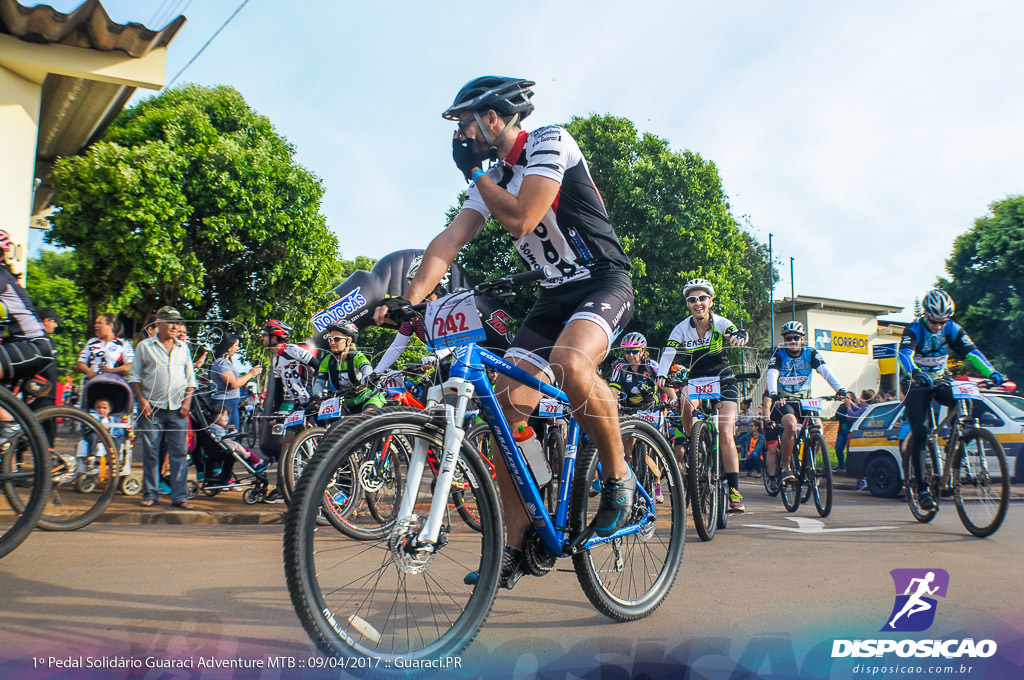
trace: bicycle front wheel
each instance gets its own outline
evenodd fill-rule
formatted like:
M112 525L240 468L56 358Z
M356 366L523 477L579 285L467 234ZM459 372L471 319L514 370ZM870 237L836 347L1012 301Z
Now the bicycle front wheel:
M21 544L36 525L47 501L52 486L46 436L35 416L22 401L0 385L0 409L6 412L9 420L0 421L0 486L11 507L11 511L0 512L0 558Z
M456 656L472 642L489 614L497 590L504 536L498 495L484 464L466 443L459 454L477 499L482 527L480 533L450 519L455 510L449 499L437 545L422 544L418 538L431 502L432 475L426 468L411 493L415 495L414 514L399 518L387 534L377 538L357 541L331 527L318 526L316 520L323 498L336 473L364 443L398 435L414 446L443 450L444 432L424 411L405 408L387 408L365 416L343 436L336 438L329 432L320 443L320 450L299 481L286 521L284 539L284 563L288 589L297 614L308 635L322 652L335 658L355 656L372 658L395 670L395 660L425 660ZM479 575L475 580L464 578L472 571Z
M299 479L309 462L316 453L319 442L327 428L315 427L303 431L296 437L288 451L282 459L280 465L282 472L280 476L281 480L280 487L286 501L290 503L292 495Z
M989 536L999 529L1006 515L1009 501L1010 482L1007 461L1001 444L988 429L969 429L963 433L951 464L953 491L957 512L965 528L973 535L979 537Z
M833 480L831 464L827 444L822 434L814 434L808 442L808 463L813 470L812 483L812 489L815 506L820 517L827 517L831 512L833 500Z
M119 472L117 444L105 426L89 413L70 407L55 406L39 410L36 415L44 432L51 436L51 451L53 466L53 487L38 524L41 529L56 531L70 531L82 528L91 523L106 511L118 486Z
M573 556L573 566L585 594L598 611L617 621L632 621L649 615L665 600L676 579L684 550L686 496L682 478L670 446L661 433L645 421L624 421L621 427L623 439L632 440L632 468L638 482L631 523L634 531L620 537L607 540ZM574 534L582 532L597 512L601 495L591 495L591 485L597 477L598 451L589 445L581 453L577 461L578 469L573 482L570 527ZM656 487L660 483L664 499L662 503L655 503Z
M708 541L712 540L716 531L719 497L716 481L717 477L718 454L714 447L711 434L706 422L696 419L693 424L687 451L687 486L695 529L702 540Z
M926 449L922 454L923 469L921 474L926 486L930 489L934 502L933 508L926 510L921 507L919 497L920 493L918 485L913 475L913 463L908 461L905 477L905 485L907 502L912 514L919 522L926 523L930 522L938 512L939 494L939 482L936 470L938 457L936 445L934 437L930 435L927 440Z
M801 442L798 440L794 442L794 449L790 464L794 479L788 482L782 481L780 472L780 493L785 509L789 512L795 512L799 507L801 500L801 483L803 475L801 464L800 451Z

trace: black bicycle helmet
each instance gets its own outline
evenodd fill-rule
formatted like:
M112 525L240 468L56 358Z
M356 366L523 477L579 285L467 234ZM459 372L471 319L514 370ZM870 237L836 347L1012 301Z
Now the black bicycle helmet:
M442 115L446 120L459 121L459 114L469 111L476 112L493 109L503 116L519 115L519 120L525 119L535 108L530 100L534 93L530 88L535 85L534 81L517 78L493 76L483 76L474 79L465 84L457 94L453 103Z
M331 331L339 332L351 339L354 343L358 339L359 333L358 327L352 322L348 320L342 319L328 325L325 330L325 337L330 334Z

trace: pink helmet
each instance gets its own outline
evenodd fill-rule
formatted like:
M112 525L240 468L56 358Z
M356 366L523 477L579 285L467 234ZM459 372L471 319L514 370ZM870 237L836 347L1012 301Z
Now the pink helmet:
M643 349L647 347L647 342L645 336L638 332L632 332L624 336L620 344L620 348L628 348Z

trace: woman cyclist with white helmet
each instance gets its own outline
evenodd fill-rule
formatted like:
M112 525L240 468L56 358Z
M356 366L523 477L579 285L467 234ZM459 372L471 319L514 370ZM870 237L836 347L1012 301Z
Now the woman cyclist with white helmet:
M731 346L741 346L747 343L747 332L737 328L731 321L712 312L715 292L713 285L704 278L696 278L686 284L683 292L690 315L677 325L671 333L659 365L659 387L663 384L677 353L682 353L682 362L689 378L716 376L720 378L722 396L718 404L719 416L719 444L725 476L730 487L729 513L740 513L746 511L739 488L739 463L734 437L734 425L738 407L739 391L731 368L725 356L726 342ZM688 433L691 429L694 404L687 399L681 399L683 427Z

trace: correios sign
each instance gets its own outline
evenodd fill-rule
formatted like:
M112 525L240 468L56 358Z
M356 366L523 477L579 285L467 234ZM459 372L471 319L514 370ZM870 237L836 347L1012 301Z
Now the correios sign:
M819 350L865 354L868 354L868 336L863 334L847 333L836 331L819 329L814 332L814 347Z

